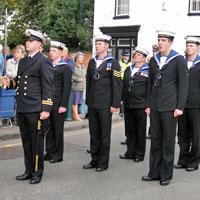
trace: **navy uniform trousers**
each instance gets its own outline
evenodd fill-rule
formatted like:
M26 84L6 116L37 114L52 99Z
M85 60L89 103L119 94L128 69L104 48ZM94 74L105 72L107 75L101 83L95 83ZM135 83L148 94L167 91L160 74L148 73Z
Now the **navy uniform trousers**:
M151 132L151 138L150 159L150 167L149 174L148 174L151 178L161 180L168 180L172 179L173 173L174 154L175 148L175 142L176 130L177 118L174 118L173 113L175 112L171 111L165 112L160 112L151 110L150 116Z
M110 145L111 135L111 121L112 115L109 108L98 109L92 108L89 107L88 112L89 121L90 141L90 145L91 155L92 159L91 164L98 167L103 168L108 168L109 162Z
M26 170L25 173L30 174L37 176L42 177L43 172L44 168L43 151L44 153L44 134L39 134L39 138L37 136L38 132L37 131L37 124L39 117L39 113L35 112L36 113L17 113L17 117L21 135L24 153L24 157L25 167ZM38 146L38 153L39 157L38 166L38 171L36 175L35 173L35 167L36 149ZM38 141L37 142L37 137L38 139Z
M143 160L144 159L146 143L146 126L147 116L144 110L145 109L130 109L126 108L124 109L125 119L125 130L127 137L127 152L125 153L127 157L134 158L138 158L141 160Z
M56 110L52 110L49 118L50 126L49 132L47 133L46 140L46 149L47 153L50 158L50 159L61 160L63 159L64 143L64 133L63 135L64 127L64 121L66 113L58 113L58 111Z
M178 164L184 165L182 166L186 167L196 168L199 166L200 160L200 109L190 109L186 108L183 115L179 117L178 122L178 139L180 148L180 152L178 162ZM192 142L192 147L191 145Z

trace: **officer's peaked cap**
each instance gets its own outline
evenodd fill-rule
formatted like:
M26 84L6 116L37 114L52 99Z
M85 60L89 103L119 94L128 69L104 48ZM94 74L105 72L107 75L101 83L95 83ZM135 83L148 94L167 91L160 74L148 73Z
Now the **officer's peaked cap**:
M39 41L44 44L45 44L46 40L45 36L42 34L42 32L31 29L27 29L25 32L25 34L29 40L35 40Z

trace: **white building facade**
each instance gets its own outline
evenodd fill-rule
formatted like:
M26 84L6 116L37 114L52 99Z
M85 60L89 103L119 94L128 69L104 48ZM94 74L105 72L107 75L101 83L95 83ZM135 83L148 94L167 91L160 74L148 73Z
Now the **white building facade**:
M128 50L132 52L136 46L141 46L152 52L152 45L157 43L157 36L156 31L158 30L165 29L177 32L174 40L173 49L183 54L185 49L185 36L190 35L194 35L200 37L200 0L151 0L153 1L145 0L95 0L94 9L94 36L100 34L101 32L112 36L111 48L113 56L119 58L124 49Z

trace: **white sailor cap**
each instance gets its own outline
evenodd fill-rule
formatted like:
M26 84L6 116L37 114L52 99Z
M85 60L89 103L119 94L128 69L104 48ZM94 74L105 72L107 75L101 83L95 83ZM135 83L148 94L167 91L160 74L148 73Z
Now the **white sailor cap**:
M133 53L133 55L137 52L138 52L145 56L146 58L149 54L149 52L144 48L140 47L136 47Z
M34 29L28 29L25 31L25 35L26 35L28 40L35 40L39 41L44 44L45 44L46 40L45 36L41 33L43 32L32 30Z
M101 41L105 42L110 43L111 37L111 36L104 34L99 35L95 36L95 43L97 41Z
M67 46L63 43L58 41L50 41L50 47L53 47L63 50L64 46L65 47Z
M198 37L192 36L187 36L186 38L185 36L186 43L193 43L199 45L200 45L200 39Z
M175 32L171 31L163 30L159 30L157 31L158 37L163 37L168 38L172 40L173 40L175 36Z

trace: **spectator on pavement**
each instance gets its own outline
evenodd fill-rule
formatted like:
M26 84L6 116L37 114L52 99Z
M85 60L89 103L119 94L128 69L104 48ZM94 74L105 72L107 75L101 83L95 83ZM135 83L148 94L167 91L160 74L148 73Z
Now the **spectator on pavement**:
M72 75L72 110L73 120L78 121L82 121L82 120L79 115L78 110L78 106L82 104L83 98L83 92L85 88L85 84L86 80L85 81L86 72L85 68L83 65L84 58L84 54L82 52L78 52L75 56L75 69Z
M2 76L4 71L4 61L5 63L4 58L2 53L3 47L0 43L0 76Z
M12 54L9 46L5 46L3 49L3 54L6 61L12 58L13 58L13 54Z
M13 50L13 58L9 59L6 61L5 70L5 75L12 79L13 79L17 76L18 66L20 59L24 57L26 54L25 47L22 46L24 45L17 45Z

